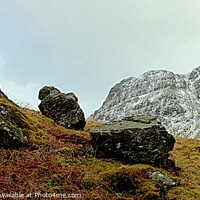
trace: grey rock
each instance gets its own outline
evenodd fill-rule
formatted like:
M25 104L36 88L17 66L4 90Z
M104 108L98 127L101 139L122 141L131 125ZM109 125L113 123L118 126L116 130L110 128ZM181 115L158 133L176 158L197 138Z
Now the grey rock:
M0 148L11 149L17 149L22 146L28 146L29 141L28 140L27 134L25 131L27 124L25 121L26 120L26 116L25 116L14 106L8 104L0 103Z
M150 171L147 171L148 176L149 174L149 178L156 182L156 183L159 187L160 189L160 193L161 197L164 197L166 193L170 188L175 187L180 183L178 181L173 179L167 175L159 171L155 171L149 170Z
M164 186L168 188L173 187L177 185L177 182L176 181L165 174L160 172L161 171L153 171L155 172L150 171L148 172L146 173L148 173L150 178L158 183L158 184L163 186L164 188Z
M53 96L57 94L61 93L58 89L52 86L44 86L39 92L39 97L38 95L39 100L43 100L46 96L50 95Z
M200 67L198 67L187 74L177 74L164 70L155 70L149 71L137 78L133 77L125 79L118 83L110 90L109 94L101 107L92 114L89 118L89 120L104 122L122 119L127 116L138 115L147 115L155 117L165 126L167 130L175 136L179 136L200 139Z
M142 116L134 116L117 121L109 122L91 129L90 128L91 142L95 151L96 157L101 158L113 158L130 164L141 163L149 164L155 166L159 166L168 165L169 161L168 159L169 155L169 152L173 149L175 141L174 137L166 131L166 130L155 118L148 116Z
M77 130L83 130L86 123L85 120L84 114L78 103L78 98L72 93L68 93L66 94L62 93L56 88L52 86L44 86L39 92L39 98L41 101L39 108L43 115L47 116L47 117L52 119L59 124L67 128Z

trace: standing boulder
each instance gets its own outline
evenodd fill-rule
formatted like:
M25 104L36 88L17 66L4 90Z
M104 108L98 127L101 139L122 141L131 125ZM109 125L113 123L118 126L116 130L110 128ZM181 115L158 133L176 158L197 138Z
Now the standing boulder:
M132 164L139 163L149 164L155 166L159 166L168 165L169 161L168 159L169 155L169 152L173 149L175 141L174 137L166 131L166 130L155 118L148 116L139 115L137 116L127 117L122 120L118 121L109 122L99 126L90 129L91 141L95 151L96 157L101 158L112 158L128 163Z
M39 108L43 115L47 117L52 119L60 125L70 129L79 130L83 130L86 124L84 114L78 103L78 99L73 93L69 93L65 94L66 93L61 93L58 89L52 86L44 86L39 92L39 97L38 97L41 101Z

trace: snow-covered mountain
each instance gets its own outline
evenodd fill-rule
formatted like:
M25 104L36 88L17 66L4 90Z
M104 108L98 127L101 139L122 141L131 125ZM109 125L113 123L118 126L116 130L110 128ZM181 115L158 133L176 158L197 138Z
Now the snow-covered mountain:
M191 73L183 74L175 74L172 72L164 70L152 70L145 73L138 78L132 77L123 80L112 88L109 93L101 108L95 111L96 112L89 117L90 120L99 121L109 121L121 119L127 116L142 114L156 117L173 135L192 138L200 138L200 67L194 69Z

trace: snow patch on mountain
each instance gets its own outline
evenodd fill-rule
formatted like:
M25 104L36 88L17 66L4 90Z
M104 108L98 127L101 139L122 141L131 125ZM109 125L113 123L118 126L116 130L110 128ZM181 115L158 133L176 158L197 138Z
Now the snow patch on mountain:
M101 121L109 121L118 120L128 116L142 114L156 117L173 135L192 138L200 138L200 67L196 67L192 72L185 74L176 74L172 72L164 70L152 70L145 73L137 78L136 77L132 77L125 79L118 83L110 90L109 94L100 109L96 110L89 118L90 120Z

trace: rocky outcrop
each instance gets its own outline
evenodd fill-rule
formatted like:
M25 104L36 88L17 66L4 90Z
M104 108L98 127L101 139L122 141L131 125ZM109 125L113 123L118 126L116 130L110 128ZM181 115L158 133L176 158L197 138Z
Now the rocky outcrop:
M149 164L155 166L159 166L168 165L169 161L168 159L169 153L174 147L175 140L173 136L169 134L166 130L155 118L147 116L133 116L122 119L124 120L109 122L104 124L93 128L90 130L91 140L95 153L96 157L101 158L112 158L128 163L132 164L137 163L142 163Z
M89 120L104 122L106 121L119 120L127 116L138 115L147 115L155 117L164 125L169 132L176 136L180 136L192 138L200 138L200 66L187 74L177 74L164 70L155 70L149 71L137 78L133 77L123 80L112 88L111 89L108 96L104 102L101 108L89 117Z
M19 110L17 106L15 106L13 102L10 100L8 98L5 94L1 92L0 95L0 148L4 148L8 149L8 148L12 149L16 149L22 146L27 146L29 142L28 139L27 135L26 128L29 128L28 125L26 116Z
M43 115L47 116L47 117L52 119L60 125L61 125L67 128L77 130L83 130L85 125L85 119L84 114L78 103L78 98L72 93L68 93L66 94L62 93L56 88L52 86L44 86L39 92L39 98L41 101L39 108Z

